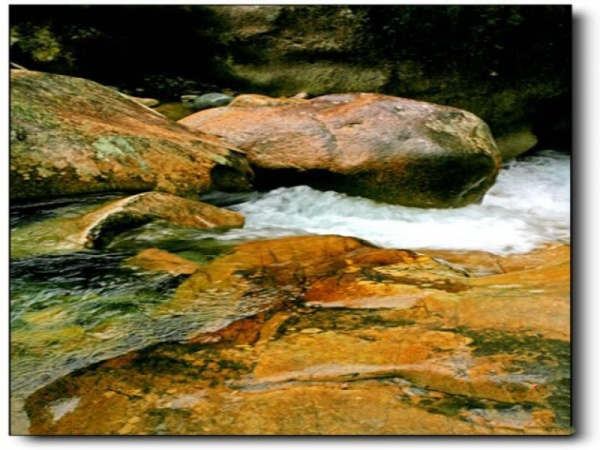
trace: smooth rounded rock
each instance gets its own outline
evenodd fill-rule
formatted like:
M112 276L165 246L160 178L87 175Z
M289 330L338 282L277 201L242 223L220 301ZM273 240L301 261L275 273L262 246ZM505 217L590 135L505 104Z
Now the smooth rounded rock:
M501 158L487 125L471 113L450 107L385 95L362 93L330 95L283 106L237 107L233 104L227 107L194 114L179 121L194 131L218 135L228 142L246 151L256 174L255 184L261 188L306 184L319 189L332 190L394 204L431 208L458 207L481 201L485 193L493 184L500 168Z
M216 93L209 93L196 97L193 102L193 108L197 111L205 109L210 108L218 107L228 105L234 98L226 94Z

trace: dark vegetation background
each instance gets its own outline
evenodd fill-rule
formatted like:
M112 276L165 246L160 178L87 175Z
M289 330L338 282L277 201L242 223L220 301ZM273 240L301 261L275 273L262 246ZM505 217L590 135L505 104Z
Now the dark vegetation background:
M364 90L437 102L470 110L488 122L497 136L525 126L533 129L539 140L539 146L570 150L571 100L571 7L566 5L493 5L277 6L249 6L11 5L10 10L11 38L11 61L31 69L83 77L116 87L133 95L156 97L164 101L177 99L181 95L228 90L275 95L292 95L303 89L313 96L329 93Z

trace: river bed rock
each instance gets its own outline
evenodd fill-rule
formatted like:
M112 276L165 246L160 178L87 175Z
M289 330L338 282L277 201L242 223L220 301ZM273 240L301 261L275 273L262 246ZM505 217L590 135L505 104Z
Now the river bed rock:
M333 190L389 203L420 207L457 207L478 202L493 184L500 167L501 158L486 124L471 113L453 108L384 95L363 93L330 95L279 107L236 107L218 108L194 114L178 122L193 130L216 135L247 152L249 160L257 174L256 185L265 189L285 185L307 184L317 188Z
M212 137L195 134L114 90L85 79L21 70L11 70L11 132L10 199L23 200L112 191L124 191L135 192L157 190L184 196L192 196L215 189L244 190L250 187L251 172L243 152Z
M161 114L170 120L177 121L194 113L192 106L183 102L182 100L178 102L174 102L164 103L152 109Z
M175 275L187 274L188 275L193 273L199 268L199 264L185 259L160 249L150 248L143 251L132 257L125 260L123 264L126 266L153 272L166 272Z
M222 329L197 334L184 343L166 343L130 353L80 370L49 385L29 397L27 405L32 434L463 434L570 434L569 280L567 263L551 260L536 267L497 275L476 277L423 254L404 250L382 250L355 239L330 236L306 236L243 244L198 270L178 291L168 309L184 311L216 289L235 291L248 302L279 291L280 299L253 315L231 308L240 318ZM338 274L340 301L353 295L365 297L364 303L328 305L325 296L317 308L318 286ZM370 306L364 294L370 290L374 299L389 285L398 301ZM401 301L406 294L392 286L411 286L424 294L414 302ZM544 298L552 299L553 305L544 306Z
M429 249L421 249L417 251L442 260L461 270L465 270L470 274L476 276L493 275L533 269L550 265L568 263L570 259L571 249L570 245L557 242L552 242L544 245L528 253L522 254L512 254L502 256L483 251L468 251Z
M129 197L112 203L96 211L87 214L78 221L84 225L85 240L88 246L95 248L101 248L107 245L115 235L129 229L137 227L155 220L163 220L177 225L199 229L218 230L243 227L244 223L244 216L238 213L203 203L159 192L148 192Z
M192 105L193 109L197 111L211 108L225 106L229 104L233 99L233 97L229 95L221 93L208 93L197 97L193 100Z
M204 266L178 287L172 300L164 304L163 311L173 314L178 314L204 307L208 304L231 308L232 316L242 317L261 308L272 308L277 304L281 304L299 298L307 283L346 265L344 257L355 251L368 251L371 247L354 238L335 236L303 236L245 243L234 247L230 253L216 259Z
M15 258L34 255L83 250L85 248L103 249L119 234L157 220L165 221L178 226L207 230L222 230L244 226L244 216L239 213L199 202L160 192L147 192L110 202L78 217L64 218L59 217L29 224L15 230L12 236L11 256Z
M238 108L245 107L268 107L292 105L300 103L304 101L304 98L291 97L291 98L284 97L274 98L262 95L252 94L243 94L238 96L231 102L229 106Z

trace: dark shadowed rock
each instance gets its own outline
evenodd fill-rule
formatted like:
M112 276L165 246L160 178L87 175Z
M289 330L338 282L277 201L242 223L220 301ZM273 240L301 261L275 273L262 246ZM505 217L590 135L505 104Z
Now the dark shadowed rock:
M12 199L27 199L109 191L140 191L157 190L190 197L217 188L236 190L249 188L250 173L244 153L210 136L194 134L138 103L113 90L88 80L37 72L13 70L11 74L11 127L10 194Z
M179 121L193 130L216 135L247 152L249 160L257 172L256 186L268 188L281 185L307 184L317 188L329 189L390 203L421 207L457 207L480 201L487 190L494 182L500 166L500 155L485 123L469 112L434 104L376 94L342 94L330 95L279 107L228 107L197 113Z
M571 84L566 63L570 57L570 36L571 12L566 6L488 5L369 5L353 6L325 5L245 6L212 7L216 14L231 24L230 66L234 73L253 84L255 91L275 96L289 96L304 90L314 97L335 92L377 92L453 106L472 112L489 124L495 137L502 138L497 145L505 159L534 147L538 135L541 145L548 145L547 137L559 129L557 119L570 123L569 93ZM514 135L522 129L534 127L532 134L515 142ZM561 106L554 102L557 98L564 102ZM568 142L563 148L570 149Z
M226 94L216 93L209 93L196 97L193 102L193 108L197 111L205 109L217 107L224 106L228 105L234 98Z
M215 91L228 87L243 92L255 92L277 97L306 92L312 97L341 92L377 92L447 105L471 111L489 124L495 138L507 137L527 126L539 140L541 148L570 149L572 13L569 5L413 5L216 5L153 5L87 5L11 6L11 61L33 69L56 73L68 73L128 89L132 93L164 99L178 98L181 94ZM529 137L516 145L500 138L499 150L524 151L535 142ZM195 50L190 58L189 47Z

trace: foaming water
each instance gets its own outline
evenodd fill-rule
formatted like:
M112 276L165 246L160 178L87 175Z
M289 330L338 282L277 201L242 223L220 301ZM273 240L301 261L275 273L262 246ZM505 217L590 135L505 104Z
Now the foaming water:
M493 187L487 194L481 204L455 209L424 209L383 204L359 197L351 197L334 192L321 192L306 186L276 189L264 195L233 207L246 216L246 227L213 237L219 239L252 239L302 234L337 234L362 238L382 247L472 250L482 250L498 254L525 253L549 241L570 242L570 156L552 151L544 151L535 156L506 164Z

